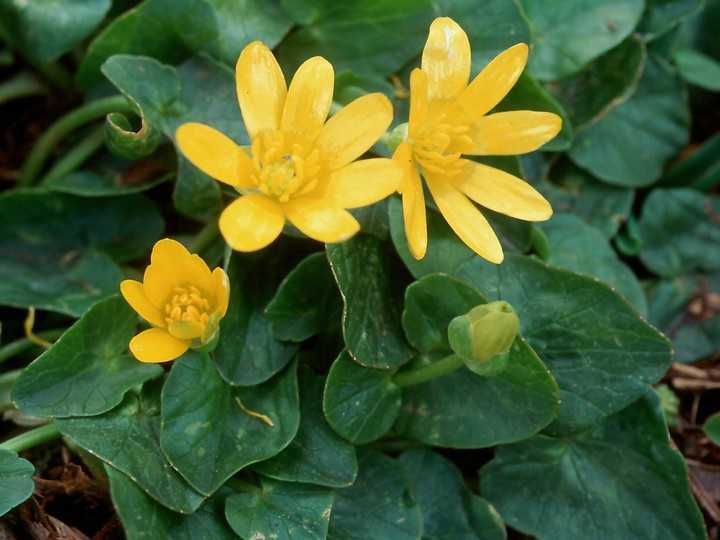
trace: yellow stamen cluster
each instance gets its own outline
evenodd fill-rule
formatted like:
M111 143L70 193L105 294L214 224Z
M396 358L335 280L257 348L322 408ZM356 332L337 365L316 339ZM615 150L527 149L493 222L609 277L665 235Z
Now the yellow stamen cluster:
M165 305L166 322L169 325L176 321L180 321L191 320L206 325L209 317L210 303L201 293L197 287L193 286L184 287L178 286L173 289L173 295L170 301Z
M301 195L310 191L316 187L320 170L320 160L319 153L315 148L305 157L306 151L299 143L287 144L285 135L279 130L271 134L264 134L253 141L252 148L253 161L256 172L252 179L262 194L276 198L280 202L286 202L294 195Z
M468 126L439 123L424 131L412 142L414 157L419 166L425 170L452 176L459 173L458 161L463 153L470 151L473 146L472 140L465 134L469 130Z

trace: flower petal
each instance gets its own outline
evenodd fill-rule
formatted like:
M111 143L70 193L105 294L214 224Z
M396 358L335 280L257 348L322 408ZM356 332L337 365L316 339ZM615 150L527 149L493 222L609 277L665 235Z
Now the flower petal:
M263 195L257 194L249 194L241 197L229 205L222 213L219 220L219 225L222 235L230 246L237 251L248 252L259 250L270 244L279 236L285 223L285 217L281 208L276 201Z
M167 331L174 337L181 340L190 340L202 336L205 330L205 325L196 320L178 320L171 322L168 326Z
M493 59L475 78L460 95L453 107L454 111L450 114L461 113L470 122L474 122L489 111L503 99L514 85L522 72L527 61L528 47L523 42L506 50Z
M241 188L249 188L254 187L251 177L253 170L252 162L242 149L230 139L220 132L211 127L198 123L187 123L180 126L176 132L176 141L183 153L193 165L215 179L230 185Z
M190 254L182 244L172 239L166 238L157 242L153 248L151 256L151 263L145 271L144 280L145 291L152 302L161 307L168 301L175 287L192 285L199 288L205 294L209 293L210 283L210 271L206 263L197 254Z
M337 169L353 161L359 157L373 145L385 131L391 123L393 114L392 107L389 100L384 95L376 93L363 96L351 102L328 120L322 128L315 144L323 157L325 166L332 170Z
M470 45L466 34L456 22L446 16L434 20L430 27L428 38L422 56L421 68L423 72L427 73L429 81L429 98L430 102L437 101L446 103L458 97L466 87L468 82L471 64L471 54Z
M165 330L156 328L152 328L142 332L134 337L130 342L129 347L134 356L140 361L150 363L155 363L164 362L176 359L183 354L189 349L190 343L188 340L181 340L172 336Z
M472 155L515 155L534 151L557 135L561 128L562 120L558 115L547 112L525 111L511 111L497 113L481 117L472 124L467 134L474 144L474 148L466 153Z
M279 128L287 93L287 88L285 79L279 65L269 48L259 41L255 41L244 48L236 65L236 80L238 99L244 122L251 139L255 139L259 134L266 132L274 132Z
M219 316L222 317L226 314L229 301L230 288L228 276L222 268L215 268L212 273L212 278L214 285L214 292L213 296L214 302L213 306L215 310L219 312Z
M551 207L547 200L531 186L522 180L504 171L482 164L462 159L464 163L463 171L451 180L457 189L479 204L494 211L519 219L530 221L543 221L549 219L553 212Z
M402 194L404 225L409 249L412 255L418 260L423 258L427 249L427 229L425 200L422 183L418 170L413 161L411 144L407 141L400 144L393 155L393 159L401 167L403 179L398 191Z
M283 205L283 210L292 224L309 237L321 242L330 243L340 242L348 239L358 232L360 228L359 224L351 214L334 202L329 200L304 197L291 200Z
M421 128L422 124L428 113L428 75L419 69L415 69L411 72L410 79L411 99L410 104L408 130L410 137L416 136Z
M387 158L375 158L358 161L345 166L322 179L322 183L317 190L313 192L313 196L319 196L324 199L330 199L343 208L356 208L375 203L389 196L399 188L402 180L402 167L396 162Z
M469 199L442 177L430 174L425 177L429 189L440 211L448 223L461 240L480 256L494 263L500 263L503 259L502 248L495 234L487 221Z
M322 57L313 57L304 62L298 69L290 85L281 122L281 128L283 132L293 134L293 142L297 142L307 149L314 143L327 118L332 100L334 85L334 72L331 64Z
M162 328L166 327L165 315L161 309L152 303L145 293L145 288L142 283L132 280L123 280L120 285L120 290L122 295L134 310L151 325Z

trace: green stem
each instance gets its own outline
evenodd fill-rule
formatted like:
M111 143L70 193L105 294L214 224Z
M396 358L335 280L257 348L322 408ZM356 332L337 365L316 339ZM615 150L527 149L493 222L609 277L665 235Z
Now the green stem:
M21 338L0 348L0 364L13 357L36 345L27 338ZM53 329L38 333L37 335L42 338L51 341L56 339L62 335L67 329L63 328L61 329Z
M63 65L57 61L50 62L38 63L33 65L34 69L42 76L42 78L64 92L69 94L73 92L73 77Z
M0 449L4 449L13 451L17 453L21 452L50 441L60 438L62 435L54 423L54 421L21 434L0 444Z
M402 388L419 384L438 378L454 371L464 366L464 361L458 356L454 354L442 359L420 367L396 373L392 378L392 382L396 385Z
M48 93L48 87L40 81L28 71L22 71L10 79L0 85L0 104L19 98L35 95Z
M74 130L92 121L103 117L112 112L131 112L135 110L131 103L123 96L114 96L94 101L81 106L65 115L52 124L36 142L32 150L27 157L21 169L21 175L17 185L21 187L27 187L32 185L42 168L44 163L59 142Z
M194 239L191 244L189 251L192 253L201 254L219 237L219 228L217 219L212 219L207 223Z
M99 126L87 135L74 147L65 153L42 178L38 183L41 185L45 184L55 179L66 175L76 169L103 146L105 141L105 131L104 126Z

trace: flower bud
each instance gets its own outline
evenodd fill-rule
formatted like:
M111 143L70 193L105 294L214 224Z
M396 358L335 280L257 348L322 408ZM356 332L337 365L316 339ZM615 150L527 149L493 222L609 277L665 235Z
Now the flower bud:
M475 307L466 314L454 318L450 323L448 329L448 336L451 347L456 354L463 359L468 369L479 375L494 376L506 368L509 356L509 352L519 328L519 320L512 307L506 301L495 301Z

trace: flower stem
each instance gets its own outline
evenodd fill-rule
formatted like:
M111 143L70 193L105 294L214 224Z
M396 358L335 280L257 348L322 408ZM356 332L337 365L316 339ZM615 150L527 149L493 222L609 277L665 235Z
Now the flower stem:
M209 248L209 246L219 237L219 228L217 219L211 219L200 231L189 246L189 251L192 253L200 254Z
M84 137L75 147L64 153L63 157L57 161L47 173L39 182L40 185L46 184L47 182L66 175L76 169L86 160L96 152L105 143L105 131L104 126L99 126Z
M420 367L396 373L391 379L394 384L402 388L419 384L432 380L450 373L466 365L460 356L453 354L442 359Z
M54 423L54 421L21 434L0 444L0 449L10 450L18 453L50 441L60 438L62 435Z
M48 93L48 87L28 71L22 71L0 85L0 104L19 98L41 94Z
M103 117L112 112L131 112L135 110L132 104L123 96L113 96L94 101L81 106L65 115L52 124L36 142L32 150L27 157L22 167L18 187L27 187L33 184L41 170L45 161L59 142L74 130L92 121Z
M24 337L10 343L0 348L0 364L9 359L36 345L28 337ZM66 328L54 329L38 333L37 335L42 338L51 341L56 339L62 335L66 330Z

